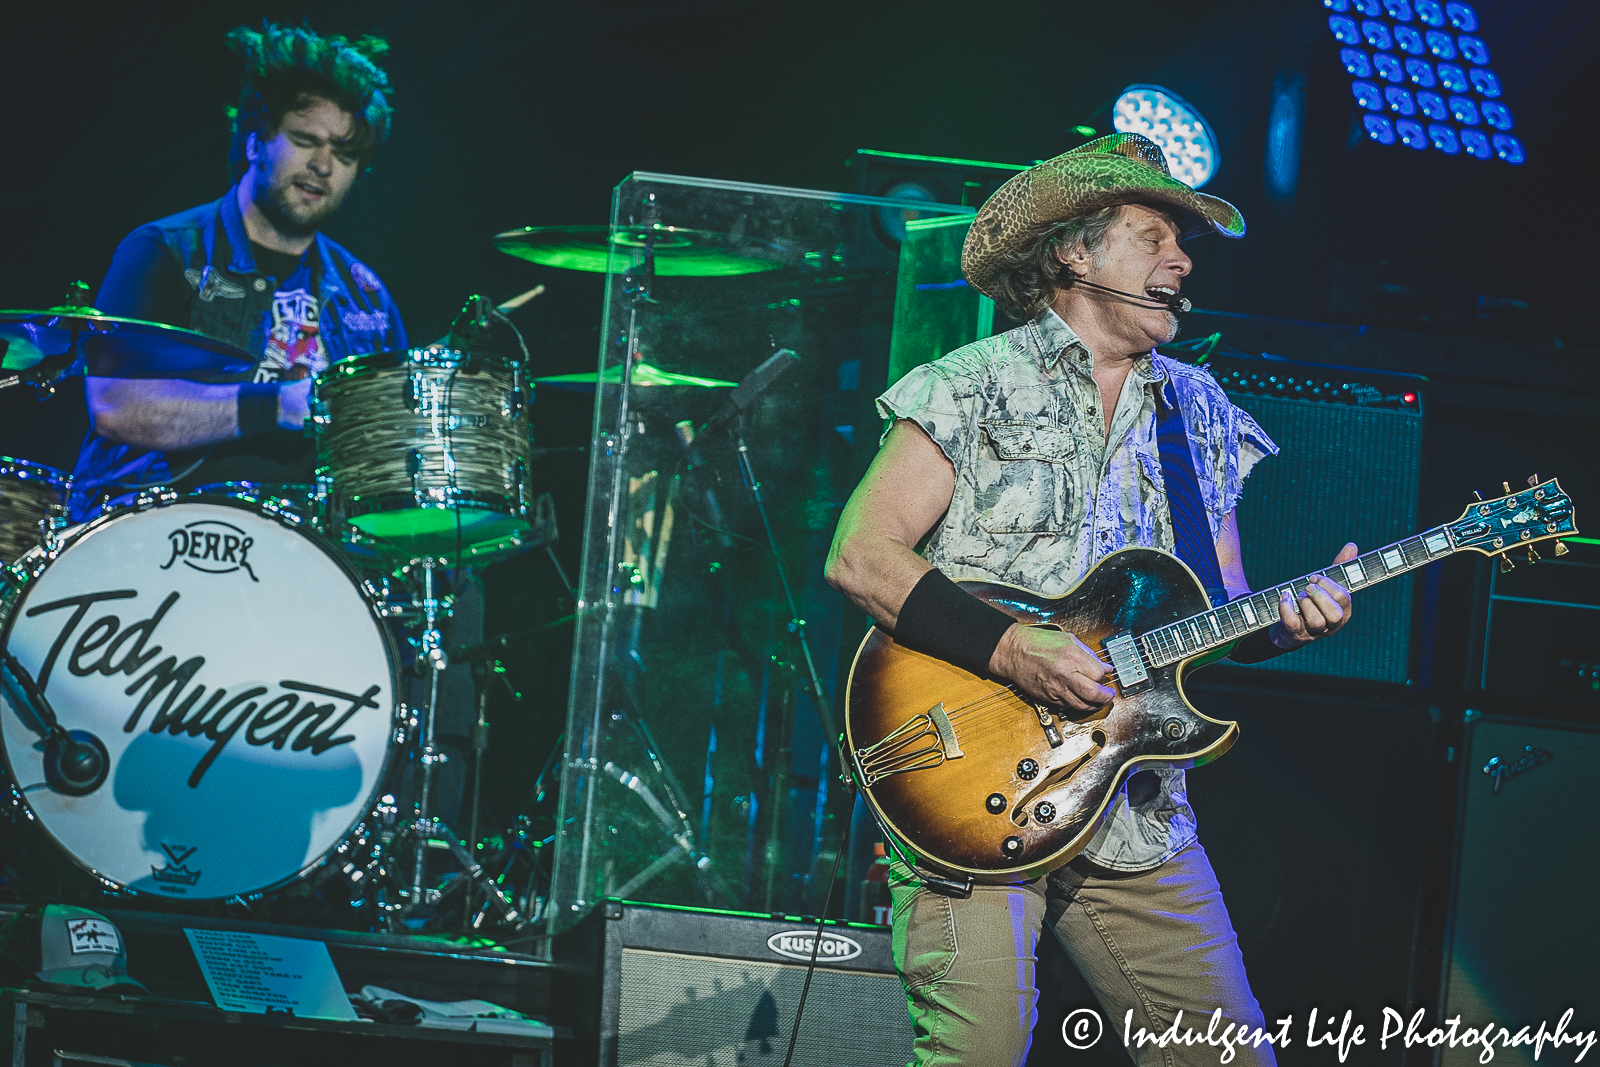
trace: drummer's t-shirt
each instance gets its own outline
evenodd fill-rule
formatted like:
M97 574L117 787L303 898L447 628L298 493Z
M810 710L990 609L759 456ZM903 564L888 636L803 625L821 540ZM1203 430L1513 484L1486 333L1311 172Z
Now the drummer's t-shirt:
M251 252L258 269L276 280L271 326L255 375L255 382L292 381L319 374L327 368L328 362L319 334L319 306L314 294L312 274L309 264L310 252L297 256L267 248L252 241Z

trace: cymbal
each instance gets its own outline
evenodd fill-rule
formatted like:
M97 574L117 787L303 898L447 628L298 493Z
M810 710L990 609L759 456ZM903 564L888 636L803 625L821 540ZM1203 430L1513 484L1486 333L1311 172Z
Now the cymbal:
M640 362L635 365L631 378L632 386L665 387L731 388L738 386L738 382L679 374L666 371L644 362ZM534 382L565 388L592 391L598 381L608 385L616 385L621 383L622 364L618 364L609 368L601 375L594 372L587 372L534 378Z
M493 240L498 251L547 266L593 272L606 272L614 249L617 268L625 270L645 247L653 249L656 275L663 277L731 276L775 270L798 260L800 254L790 247L733 234L659 225L619 228L614 238L608 225L588 225L525 227L496 235Z
M65 357L78 343L86 360L88 374L100 377L139 378L207 378L218 375L245 373L258 362L239 349L201 333L154 322L105 315L93 308L64 306L52 308L0 310L0 339L7 343L0 365L4 370L24 371L47 359Z

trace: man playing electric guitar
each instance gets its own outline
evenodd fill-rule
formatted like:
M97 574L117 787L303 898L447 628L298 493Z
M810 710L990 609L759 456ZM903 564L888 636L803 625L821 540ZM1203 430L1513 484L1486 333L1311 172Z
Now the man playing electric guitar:
M1115 696L1102 660L1072 633L1021 624L955 585L953 578L1005 583L1060 597L1106 554L1134 544L1178 552L1217 601L1248 593L1233 510L1252 465L1278 449L1249 415L1232 405L1210 375L1153 351L1176 336L1181 285L1193 266L1180 241L1211 230L1241 238L1245 225L1236 208L1170 178L1161 150L1142 136L1119 134L1093 142L1014 177L988 201L973 223L962 258L967 281L1026 323L912 371L877 401L891 424L880 452L843 512L827 568L827 579L869 613L900 646L1012 682L1027 696L1081 714L1109 704ZM1160 1034L1181 1008L1201 1025L1219 1007L1228 1023L1263 1026L1215 875L1198 840L1181 770L1162 766L1133 774L1078 857L1044 877L1012 884L979 884L966 898L931 889L904 845L892 848L894 959L908 993L919 1065L1016 1065L1025 1059L1036 1010L1035 949L1041 923L1048 923L1116 1027L1131 1008L1135 1025ZM1240 641L1231 658L1255 663L1336 632L1350 617L1349 593L1321 574L1279 603L1279 622ZM1129 1050L1139 1064L1215 1063L1215 1048L1149 1045ZM1239 1064L1272 1065L1271 1045L1238 1048ZM1347 543L1334 562L1357 555Z

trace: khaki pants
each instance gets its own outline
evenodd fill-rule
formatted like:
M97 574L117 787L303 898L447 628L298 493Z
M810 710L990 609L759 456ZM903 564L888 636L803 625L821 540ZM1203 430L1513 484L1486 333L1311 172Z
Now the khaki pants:
M1219 1042L1229 1022L1253 1029L1264 1026L1261 1009L1249 988L1238 943L1207 856L1197 841L1155 869L1131 873L1111 872L1079 859L1043 878L1016 885L975 886L969 899L950 898L923 887L912 869L897 860L891 870L894 960L908 995L918 1067L1012 1067L1025 1061L1036 1016L1035 951L1041 925L1047 923L1099 1000L1104 1016L1100 1041L1122 1045L1126 1012L1132 1011L1131 1030L1136 1042L1140 1027L1159 1037L1183 1011L1179 1035L1189 1028L1204 1037L1215 1009L1222 1008L1223 1020L1211 1031ZM1133 1043L1127 1051L1140 1067L1217 1067L1224 1053L1222 1045ZM1239 1045L1226 1067L1275 1067L1271 1045ZM1063 1041L1056 1032L1040 1040Z

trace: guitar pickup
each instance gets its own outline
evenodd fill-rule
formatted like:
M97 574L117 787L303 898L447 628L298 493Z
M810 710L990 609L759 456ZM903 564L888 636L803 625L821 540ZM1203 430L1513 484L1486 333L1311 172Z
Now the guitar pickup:
M1131 633L1123 632L1105 640L1103 645L1110 658L1118 689L1126 696L1144 692L1154 685Z

